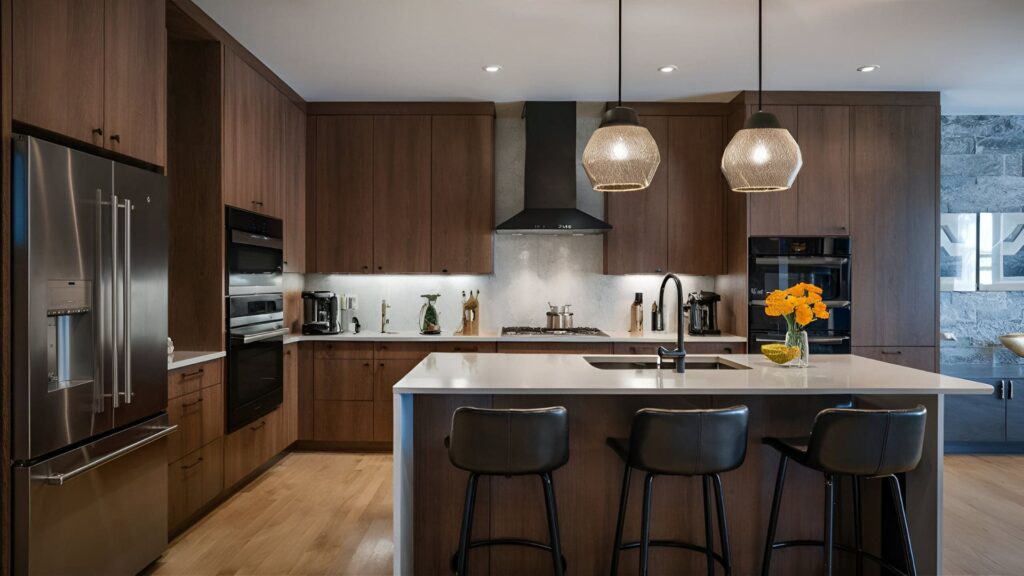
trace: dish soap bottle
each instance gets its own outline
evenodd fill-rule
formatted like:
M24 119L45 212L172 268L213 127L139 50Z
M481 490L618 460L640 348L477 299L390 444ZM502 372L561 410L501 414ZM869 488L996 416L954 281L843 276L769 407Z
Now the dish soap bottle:
M421 306L419 321L420 329L420 333L424 335L436 335L441 333L441 330L438 311L435 305L436 301L440 294L425 294L420 296L425 298L426 302Z
M644 314L643 307L643 296L641 292L637 292L635 294L635 298L630 308L630 323L629 332L631 335L638 336L643 335L643 318Z

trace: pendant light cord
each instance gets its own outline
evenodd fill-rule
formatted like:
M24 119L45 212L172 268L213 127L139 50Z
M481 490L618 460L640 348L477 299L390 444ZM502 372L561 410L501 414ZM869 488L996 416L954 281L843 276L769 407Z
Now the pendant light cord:
M618 5L618 106L622 107L622 0L619 0Z
M763 67L762 62L763 43L762 36L762 0L758 0L758 111L762 112L762 71Z

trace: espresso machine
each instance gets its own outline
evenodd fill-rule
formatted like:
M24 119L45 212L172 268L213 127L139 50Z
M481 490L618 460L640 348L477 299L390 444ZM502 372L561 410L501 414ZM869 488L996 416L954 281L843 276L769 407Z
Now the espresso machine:
M692 335L718 335L720 332L717 321L717 305L721 298L717 293L706 291L701 291L688 294L687 305L689 312L688 333Z
M303 317L302 333L309 335L330 335L342 333L338 296L334 292L326 291L304 291L302 295L304 312Z

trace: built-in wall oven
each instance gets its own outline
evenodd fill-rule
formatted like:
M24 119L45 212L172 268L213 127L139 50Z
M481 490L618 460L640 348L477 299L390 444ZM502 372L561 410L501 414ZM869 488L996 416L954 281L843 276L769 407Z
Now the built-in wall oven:
M748 346L752 353L758 353L763 344L784 341L787 327L784 318L767 316L764 312L766 295L775 290L787 288L801 282L813 284L824 290L822 296L830 311L830 319L816 320L807 326L811 353L832 354L851 353L851 240L844 237L754 237L749 240L748 297L749 304L748 327Z
M283 340L288 331L284 323L282 285L283 245L281 220L233 208L226 208L227 240L226 252L228 285L227 310L227 356L226 427L229 433L272 411L281 404L283 396Z

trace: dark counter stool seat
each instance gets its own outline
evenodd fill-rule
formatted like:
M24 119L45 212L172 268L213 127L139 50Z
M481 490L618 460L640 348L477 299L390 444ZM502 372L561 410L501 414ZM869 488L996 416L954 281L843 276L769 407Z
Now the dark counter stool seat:
M648 575L649 547L672 547L686 549L706 554L708 575L714 575L716 562L720 563L728 576L732 570L721 473L737 468L744 462L747 446L748 411L746 405L722 409L694 410L641 409L634 415L629 439L607 438L607 444L626 462L611 565L611 576L617 575L621 550L640 548L640 576ZM705 546L685 542L651 539L650 528L653 481L656 476L702 476L703 487ZM628 498L630 479L633 469L645 472L644 494L640 541L622 544L622 535ZM712 486L715 493L721 553L715 553L711 505Z
M764 438L763 442L781 453L762 565L762 576L769 576L774 549L796 546L823 546L825 558L824 574L831 575L834 549L853 552L857 559L857 574L863 574L863 558L869 558L891 573L916 576L916 568L902 494L897 475L916 469L922 456L927 410L921 405L911 409L894 410L825 409L816 416L810 436L795 438ZM823 473L826 486L824 530L823 540L774 541L787 466L789 460ZM863 549L862 535L860 485L861 479L882 479L889 485L896 514L904 552L904 571ZM841 476L850 476L853 488L855 544L853 548L834 543L834 513L837 479Z
M534 409L491 409L460 407L454 412L450 436L444 440L453 466L469 472L458 550L453 560L453 570L460 576L467 574L469 550L483 546L504 545L527 546L551 552L554 574L564 576L565 562L561 552L556 502L551 473L569 462L569 435L567 410L562 407ZM506 538L471 541L472 522L478 478L482 476L517 476L536 475L540 477L545 495L545 507L550 540L549 544L523 539Z

